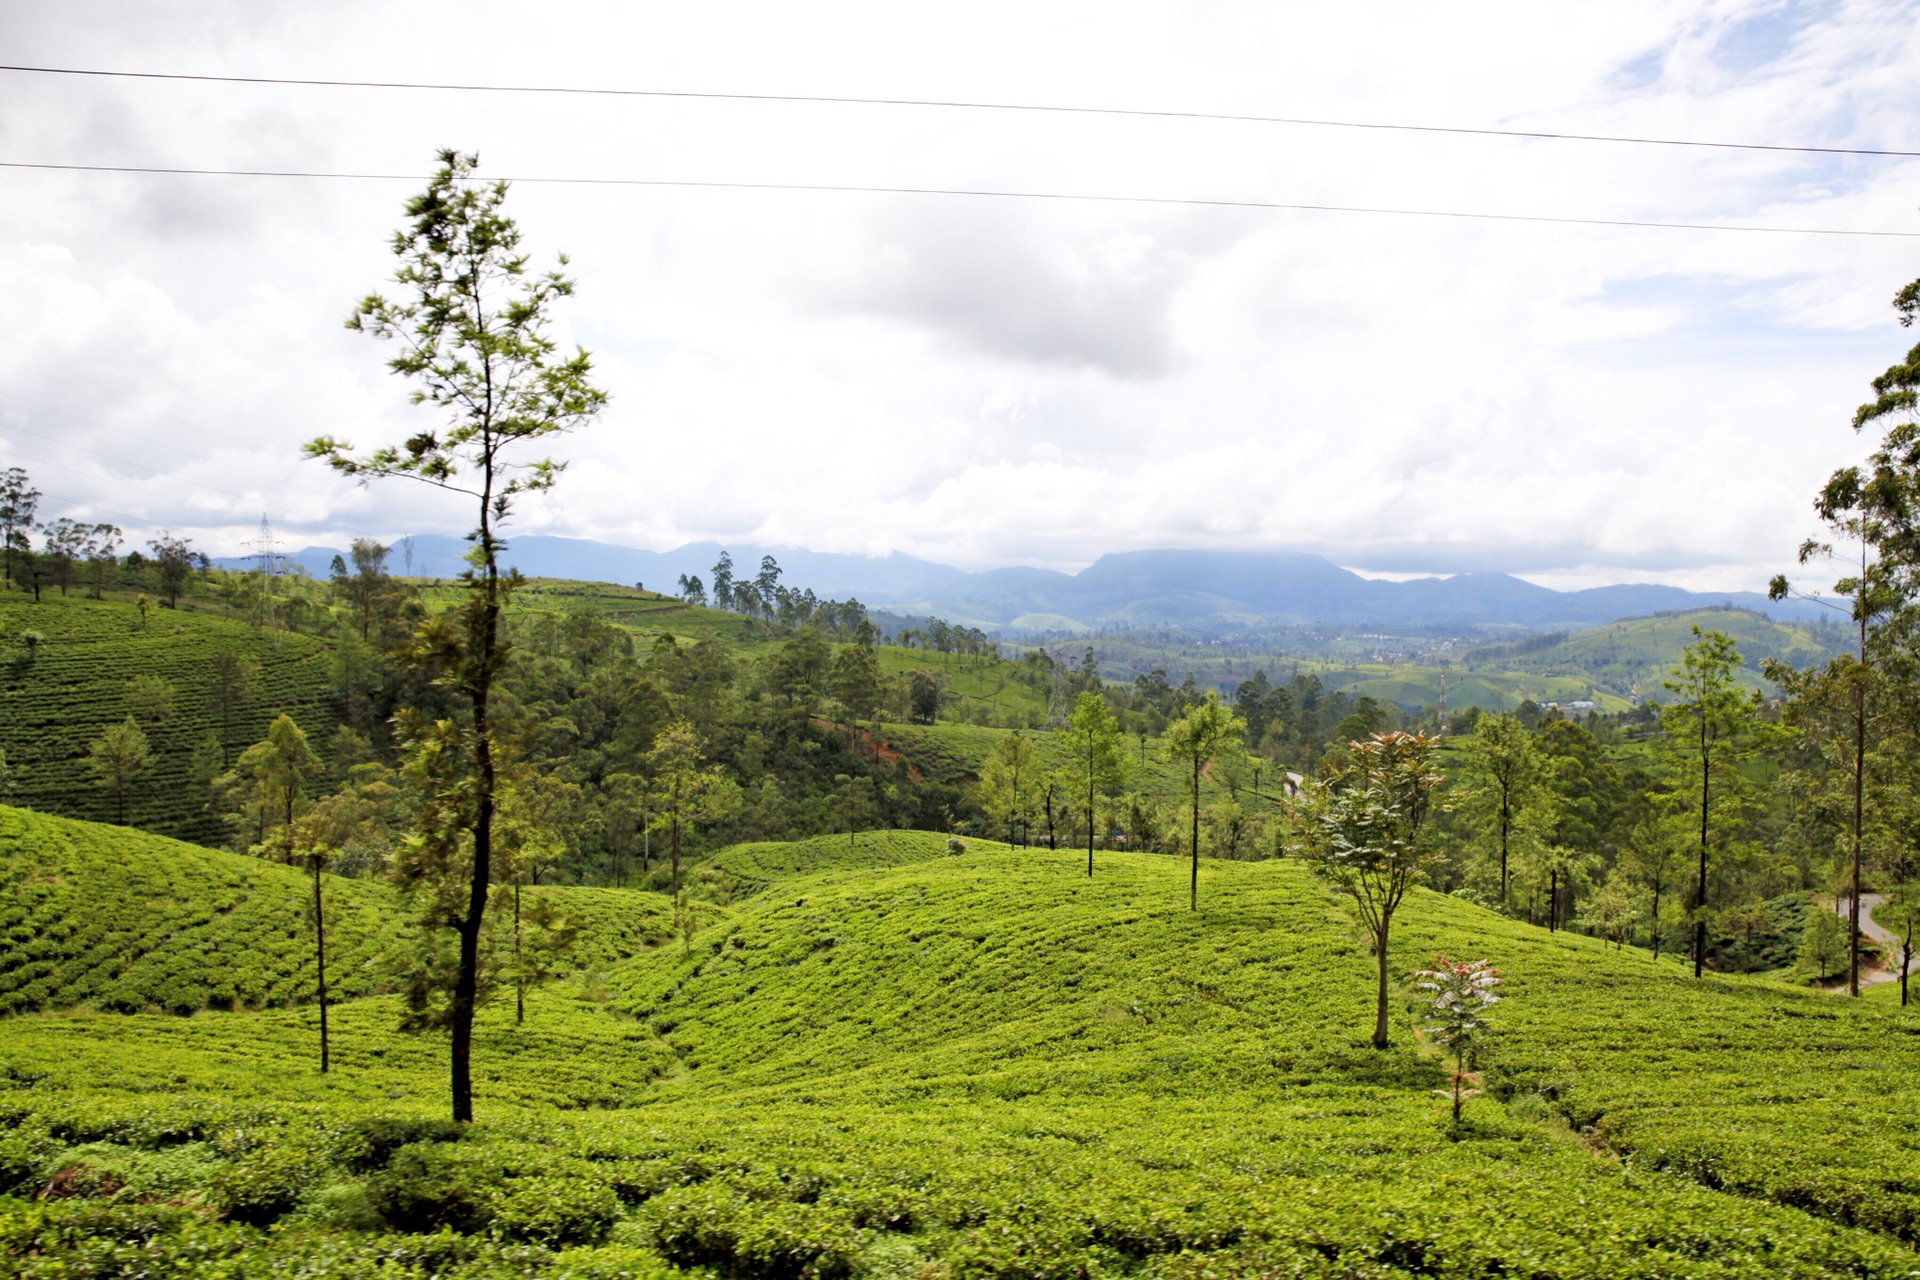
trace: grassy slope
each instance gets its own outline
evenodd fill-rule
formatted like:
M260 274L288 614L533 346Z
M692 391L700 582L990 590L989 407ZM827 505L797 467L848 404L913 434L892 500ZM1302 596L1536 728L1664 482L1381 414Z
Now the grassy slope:
M985 845L951 857L919 835L870 837L883 867L850 867L834 841L730 850L773 882L714 918L693 943L647 947L613 968L607 1006L564 982L539 994L525 1028L489 1012L476 1052L487 1124L471 1147L505 1173L632 1188L623 1234L680 1261L773 1275L830 1274L1077 1275L1908 1275L1915 1195L1914 1016L1747 979L1694 982L1673 965L1528 927L1432 894L1415 895L1395 946L1398 972L1439 948L1494 957L1510 975L1487 1098L1472 1102L1466 1132L1450 1139L1431 1091L1443 1078L1396 1000L1397 1048L1367 1050L1370 960L1338 904L1296 863L1206 864L1200 913L1184 910L1185 865L1169 858L1103 853L1092 881L1074 856ZM323 1081L306 1070L312 1011L14 1019L0 1045L0 1118L45 1120L50 1164L101 1138L134 1156L191 1129L221 1146L241 1107L278 1114L292 1136L369 1113L432 1114L441 1088L437 1045L394 1033L395 1005L375 998L338 1011L340 1071Z
M332 678L327 646L314 637L284 632L264 632L204 613L152 609L142 630L138 610L130 603L48 595L37 605L28 597L9 595L0 599L0 746L11 770L13 799L37 809L108 821L116 815L114 798L85 769L90 741L127 715L126 683L138 675L157 675L176 686L174 709L164 723L145 726L154 763L138 781L131 821L182 838L214 841L223 835L217 817L205 811L206 790L188 777L195 747L219 725L206 699L211 675L210 652L226 645L257 660L262 668L256 695L235 718L230 738L235 750L262 737L268 721L284 710L319 744L338 722L330 694ZM32 661L19 635L31 629L46 636Z

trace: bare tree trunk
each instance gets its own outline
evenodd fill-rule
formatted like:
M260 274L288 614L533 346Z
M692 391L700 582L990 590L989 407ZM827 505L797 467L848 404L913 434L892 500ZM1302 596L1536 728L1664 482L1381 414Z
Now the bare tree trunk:
M1088 829L1088 856L1087 871L1088 877L1092 878L1094 871L1094 795L1091 747L1089 753L1089 775L1087 801Z
M1194 762L1192 782L1190 868L1190 910L1197 910L1197 882L1199 839L1199 792L1202 763L1196 754Z
M1851 856L1852 893L1850 909L1849 949L1849 996L1859 997L1861 878L1865 735L1865 674L1866 652L1865 577L1865 546L1862 542L1862 580L1855 599L1860 625L1859 660L1854 683L1855 738Z
M1696 917L1694 935L1694 976L1699 979L1703 973L1706 942L1705 910L1707 891L1707 861L1709 818L1710 760L1707 738L1707 713L1703 696L1701 716L1702 793L1696 894L1695 899Z
M478 996L478 949L490 890L492 829L495 801L496 767L492 752L489 699L498 638L499 606L497 561L489 524L489 514L484 503L479 534L486 560L478 644L478 663L471 682L475 758L478 777L472 865L467 910L458 927L459 964L450 1011L451 1033L450 1067L453 1119L458 1124L473 1120L471 1069L472 1031ZM492 478L490 465L484 492L492 494Z
M514 883L514 946L516 1001L516 1025L524 1024L524 971L522 958L521 883L517 877Z
M320 1072L325 1075L330 1069L328 1012L328 1001L325 966L326 951L321 866L320 859L317 855L312 859L313 871L314 905L316 928L316 957L320 1043Z
M1389 1048L1388 1031L1389 989L1388 984L1388 938L1390 921L1383 913L1375 942L1377 969L1377 989L1376 1022L1371 1045L1377 1049Z

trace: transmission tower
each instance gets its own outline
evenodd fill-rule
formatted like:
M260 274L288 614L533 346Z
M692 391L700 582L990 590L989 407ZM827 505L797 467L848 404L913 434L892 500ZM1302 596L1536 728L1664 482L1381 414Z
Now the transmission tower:
M282 569L282 559L277 550L281 544L273 533L267 514L263 512L256 540L251 544L259 571L263 576L280 573Z

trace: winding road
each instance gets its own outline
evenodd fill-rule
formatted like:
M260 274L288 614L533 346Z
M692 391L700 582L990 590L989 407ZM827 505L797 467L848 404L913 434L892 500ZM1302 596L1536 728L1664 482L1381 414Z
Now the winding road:
M1861 897L1860 931L1866 938L1881 944L1889 967L1862 971L1860 978L1862 987L1897 980L1900 975L1899 964L1902 942L1900 935L1880 924L1873 917L1872 912L1887 900L1883 894L1863 893ZM1848 900L1846 896L1836 898L1836 908L1843 916Z

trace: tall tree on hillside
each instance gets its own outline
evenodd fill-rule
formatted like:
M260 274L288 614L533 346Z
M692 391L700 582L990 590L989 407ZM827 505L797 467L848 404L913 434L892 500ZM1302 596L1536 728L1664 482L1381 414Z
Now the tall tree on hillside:
M1515 716L1505 713L1481 716L1463 745L1474 795L1480 799L1495 837L1499 863L1499 895L1503 910L1509 901L1511 845L1517 822L1531 800L1541 773L1532 736Z
M43 552L52 577L64 597L68 594L76 565L85 557L93 526L85 522L62 517L41 528L44 536Z
M871 647L855 644L841 647L834 657L828 679L831 694L847 715L850 751L855 747L855 724L876 714L882 698L882 679L877 659Z
M1039 795L1041 767L1033 743L1017 729L996 742L982 765L977 793L983 811L991 816L1004 815L1009 845L1023 843L1016 834L1025 827Z
M4 555L4 572L8 588L15 584L14 567L16 554L30 551L29 538L41 493L30 485L28 474L21 467L11 467L0 473L0 555Z
M130 714L121 724L109 726L90 746L87 764L94 776L113 791L117 805L117 821L124 826L128 821L131 791L135 779L146 770L150 761L149 741Z
M581 787L549 774L541 774L523 766L502 788L499 813L503 877L510 883L512 932L510 969L515 991L515 1023L524 1025L526 989L546 979L552 971L552 959L573 940L574 930L559 919L548 902L535 902L530 912L523 902L523 890L564 860L581 797Z
M196 562L197 554L189 541L162 530L149 544L160 581L161 594L166 596L168 607L177 607L178 597L187 584Z
M401 344L388 368L416 382L413 399L444 412L446 421L395 445L356 455L346 441L323 436L308 443L306 453L353 478L402 477L465 495L477 504L477 521L463 578L469 598L433 627L425 628L414 656L465 695L469 721L465 747L473 759L472 847L465 909L455 926L460 955L449 1008L451 1109L456 1123L472 1120L471 1050L473 1017L478 998L480 944L489 901L497 777L492 692L508 655L499 622L510 580L502 572L500 531L517 495L551 489L565 464L524 455L526 447L589 423L605 405L606 393L591 385L591 358L583 348L564 358L548 333L555 302L573 293L573 281L559 270L530 275L517 224L503 212L508 184L475 182L478 157L444 149L430 186L406 205L408 224L393 237L401 300L369 294L348 320L348 328Z
M1349 745L1348 766L1322 786L1315 785L1308 795L1309 821L1302 850L1337 887L1351 897L1372 938L1377 970L1376 1021L1371 1043L1379 1050L1388 1047L1388 964L1390 929L1395 911L1438 853L1431 836L1436 793L1446 783L1431 761L1438 738L1392 730Z
M102 599L106 576L117 564L116 555L123 538L123 531L111 523L102 522L93 524L84 546L84 552L93 572L93 599Z
M1842 576L1833 589L1849 602L1848 612L1857 632L1856 653L1837 657L1815 671L1801 671L1777 659L1769 659L1763 670L1788 693L1787 720L1844 771L1850 793L1850 892L1849 995L1859 996L1860 911L1864 832L1870 780L1870 724L1883 709L1876 694L1883 675L1878 645L1870 645L1879 619L1899 605L1896 581L1879 562L1874 550L1889 539L1891 513L1868 492L1872 482L1859 466L1841 468L1831 475L1814 502L1815 512L1834 540L1848 542L1858 554L1858 570ZM1799 549L1799 563L1835 558L1834 543L1809 538ZM1796 594L1784 574L1770 583L1769 596L1777 600Z
M291 717L283 713L271 721L265 738L242 752L237 768L252 777L263 799L270 797L277 802L281 824L281 856L290 866L300 859L301 850L297 849L295 820L298 806L310 786L325 773L325 767L309 745L305 733ZM302 851L311 874L320 1047L320 1073L328 1073L330 1065L326 971L325 909L322 872L331 850L315 842Z
M1743 694L1735 676L1743 660L1730 636L1716 630L1704 631L1696 624L1691 628L1695 640L1683 649L1682 663L1663 685L1678 697L1661 712L1670 750L1690 765L1698 818L1697 867L1693 905L1694 919L1693 960L1696 979L1703 972L1707 939L1707 908L1711 818L1716 799L1731 799L1740 783L1734 770L1749 741L1759 696Z
M1245 735L1245 722L1220 702L1217 693L1209 691L1206 697L1168 727L1165 738L1169 758L1180 765L1190 782L1190 910L1197 910L1197 882L1200 842L1201 780L1206 767L1225 751L1234 750Z
M220 745L222 766L227 765L233 718L255 695L261 674L259 662L230 648L216 648L211 657L207 704L220 721Z
M670 838L673 892L679 892L683 834L698 824L722 819L739 806L739 788L720 766L707 764L694 725L681 719L660 732L646 758L650 782L647 802L654 829L666 829Z
M1096 823L1095 804L1097 792L1124 786L1127 762L1122 731L1103 694L1096 690L1090 689L1080 693L1067 723L1060 732L1067 754L1066 772L1072 783L1077 798L1084 798L1087 830L1087 876L1093 876Z
M353 573L345 582L346 595L359 619L361 641L369 640L372 626L381 609L394 595L395 585L387 571L387 561L390 548L373 538L355 538L351 545Z

